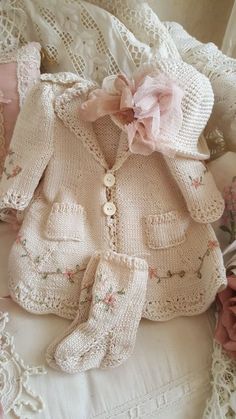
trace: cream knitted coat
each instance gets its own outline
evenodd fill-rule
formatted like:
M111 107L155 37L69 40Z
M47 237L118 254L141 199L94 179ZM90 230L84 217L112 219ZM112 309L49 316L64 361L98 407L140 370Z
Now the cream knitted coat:
M40 314L51 313L68 318L74 318L77 311L81 281L85 269L94 251L107 249L145 259L150 267L143 317L154 320L165 320L181 315L194 315L206 310L214 299L217 292L226 282L222 256L212 228L209 224L219 218L223 209L223 201L208 170L197 158L207 158L206 149L197 141L211 113L213 101L212 89L208 80L189 65L169 59L158 60L157 68L184 85L185 93L182 103L183 122L175 142L176 156L171 158L154 151L149 157L129 152L126 133L116 126L109 116L102 117L93 123L82 121L78 116L78 106L86 100L89 92L95 88L94 84L70 73L42 76L40 81L32 90L19 117L0 186L0 208L26 209L24 221L10 254L9 267L9 285L12 298L29 311Z

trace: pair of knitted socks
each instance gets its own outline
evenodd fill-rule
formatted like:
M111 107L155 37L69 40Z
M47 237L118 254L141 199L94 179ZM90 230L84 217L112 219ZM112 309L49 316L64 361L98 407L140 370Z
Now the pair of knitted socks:
M140 321L145 300L148 271L147 263L141 259L108 251L97 253L91 258L84 275L82 283L78 314L70 326L63 335L57 338L47 349L46 358L51 367L70 373L81 372L93 368L106 368L118 366L130 356L134 347L137 329Z

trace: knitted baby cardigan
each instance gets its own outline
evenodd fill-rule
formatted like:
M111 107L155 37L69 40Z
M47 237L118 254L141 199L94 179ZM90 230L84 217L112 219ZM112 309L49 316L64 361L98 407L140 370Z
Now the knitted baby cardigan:
M155 320L165 320L181 315L193 315L204 311L212 303L219 288L225 285L225 273L221 254L213 229L208 223L216 220L222 213L223 201L208 170L197 158L204 153L198 144L198 138L210 114L213 101L212 92L209 81L189 65L168 58L159 60L154 67L185 84L185 94L182 102L183 122L175 142L175 157L169 157L155 151L149 156L133 154L128 150L127 135L107 116L100 118L94 123L83 121L78 115L78 106L87 99L89 92L95 88L94 84L70 73L41 76L41 80L32 90L19 117L1 181L1 195L0 208L26 209L24 221L10 255L9 272L9 286L12 297L27 310L38 314L51 313L68 318L74 318L77 310L80 286L84 271L92 255L98 250L109 250L145 259L149 267L146 301L143 310L143 317Z

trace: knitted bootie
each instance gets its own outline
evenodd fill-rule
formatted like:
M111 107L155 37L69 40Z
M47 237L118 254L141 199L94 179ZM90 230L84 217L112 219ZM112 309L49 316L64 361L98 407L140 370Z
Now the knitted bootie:
M76 317L69 327L50 344L46 351L46 358L47 362L52 368L57 369L61 369L57 365L54 357L56 349L60 342L69 335L77 328L80 323L87 321L92 297L92 289L96 272L97 267L99 260L99 254L97 251L91 258L88 264L85 272L83 278L81 285L79 306L78 313Z
M94 284L92 291L92 300L88 320L86 323L79 324L70 335L66 337L61 341L56 350L55 355L56 364L63 370L70 373L80 372L89 369L98 367L103 364L104 367L109 366L114 366L112 362L109 358L114 353L120 364L131 353L134 346L137 328L140 320L145 299L148 270L146 262L141 259L115 253L111 251L105 251L101 256L96 272ZM121 337L117 340L122 343L114 351L113 344L116 333ZM121 338L122 334L126 335ZM75 327L76 319L74 322Z

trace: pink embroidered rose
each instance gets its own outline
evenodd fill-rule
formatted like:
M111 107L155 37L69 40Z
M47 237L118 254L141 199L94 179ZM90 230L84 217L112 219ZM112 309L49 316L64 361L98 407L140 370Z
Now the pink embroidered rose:
M69 281L73 283L74 281L74 279L73 278L76 272L75 270L66 270L64 274Z
M12 173L12 177L15 177L16 176L21 172L22 168L21 167L17 165L13 170Z
M110 293L108 292L105 297L103 301L105 304L111 308L114 308L116 301L116 297L114 293Z
M227 277L228 281L228 284L226 289L219 293L217 297L218 317L217 328L216 326L215 337L216 341L222 345L225 350L232 358L236 359L236 276L232 275Z
M208 249L210 250L214 250L214 249L219 247L219 244L217 240L209 240L208 243Z
M195 179L191 179L191 183L192 181L191 185L196 189L197 189L201 186L203 185L202 180L201 178L193 178Z
M157 269L155 268L149 267L148 273L149 271L149 277L150 279L154 279L158 278Z
M183 96L183 90L172 80L165 75L165 74L153 70L139 71L130 81L126 76L122 74L106 77L103 81L102 88L92 91L89 95L88 100L83 103L79 109L79 114L84 120L93 121L105 115L110 115L116 124L127 132L129 147L130 151L137 154L148 155L155 151L158 151L170 155L174 155L173 142L182 124L182 113L181 104Z
M19 233L16 237L15 242L17 244L21 244L22 240L22 237Z

